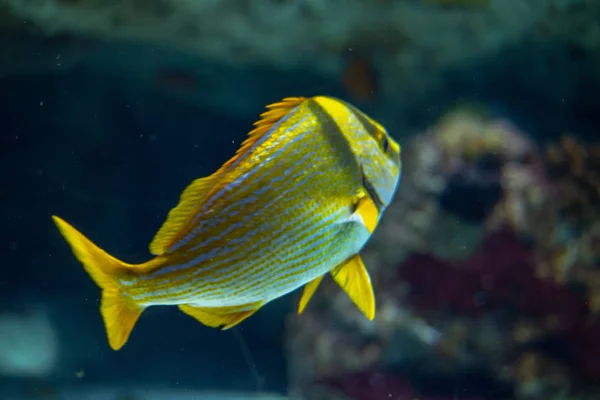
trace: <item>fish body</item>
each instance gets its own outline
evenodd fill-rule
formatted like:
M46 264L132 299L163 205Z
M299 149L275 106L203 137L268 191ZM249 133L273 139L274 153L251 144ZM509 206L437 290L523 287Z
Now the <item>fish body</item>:
M145 263L136 265L127 264L110 256L62 219L53 217L59 229L86 270L103 290L101 309L111 347L116 350L123 346L141 313L147 307L157 305L175 305L207 326L229 328L244 320L265 304L305 285L299 308L301 313L325 274L329 272L368 318L374 318L375 304L370 280L359 253L371 235L395 192L401 173L400 148L383 127L349 104L334 98L318 96L311 98L289 98L269 106L236 154L212 175L196 180L185 189L177 206L172 210L150 246L150 250L156 257Z

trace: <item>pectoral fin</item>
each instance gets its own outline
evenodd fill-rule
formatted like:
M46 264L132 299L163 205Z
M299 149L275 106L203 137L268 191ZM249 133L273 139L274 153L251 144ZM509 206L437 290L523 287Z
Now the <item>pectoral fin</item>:
M373 320L375 315L375 299L369 275L359 254L356 254L334 269L331 273L334 279L342 288L346 292L350 298L369 320Z
M374 231L377 225L379 217L379 211L377 206L370 196L366 192L362 192L357 195L356 202L354 205L354 212L352 216L353 219L362 223L367 229L371 233Z
M312 297L322 280L323 279L323 275L305 284L303 294L300 301L298 310L298 314L301 314L304 310L311 297Z
M236 306L212 308L208 307L200 307L188 304L180 305L178 307L181 311L194 318L204 325L211 327L220 327L224 330L228 329L240 323L255 313L263 304L258 303L254 303Z

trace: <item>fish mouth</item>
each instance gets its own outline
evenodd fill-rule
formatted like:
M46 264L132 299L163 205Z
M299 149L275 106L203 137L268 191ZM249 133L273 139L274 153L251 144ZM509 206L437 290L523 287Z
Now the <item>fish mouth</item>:
M363 168L361 168L362 183L368 194L374 203L380 214L385 205L374 187L368 179L365 174Z

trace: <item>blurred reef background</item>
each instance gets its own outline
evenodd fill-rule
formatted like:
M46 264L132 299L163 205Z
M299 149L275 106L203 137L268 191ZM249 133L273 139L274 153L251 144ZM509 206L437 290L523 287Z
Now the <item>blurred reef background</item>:
M0 0L0 253L0 400L47 399L351 400L600 400L600 0ZM108 347L98 309L98 290L72 255L49 218L60 214L117 257L134 263L148 259L147 246L185 186L195 178L208 175L232 155L266 105L288 96L309 96L328 94L351 101L383 124L402 145L404 168L399 192L363 255L374 283L379 315L368 322L337 287L322 284L304 315L296 316L297 292L268 305L232 333L206 328L176 309L155 307L145 312L128 345L117 354Z

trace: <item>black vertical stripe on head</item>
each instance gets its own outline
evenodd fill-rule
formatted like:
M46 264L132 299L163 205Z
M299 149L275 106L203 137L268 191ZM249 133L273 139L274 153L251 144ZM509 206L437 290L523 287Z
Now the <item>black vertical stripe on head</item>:
M328 132L335 132L337 138L344 138L345 146L355 161L360 173L362 185L365 189L367 193L374 203L379 213L383 209L384 204L373 186L365 174L362 166L354 153L346 135L344 135L340 127L326 110L317 102L311 99L307 103L309 108L318 118L325 130L332 129ZM356 116L360 123L364 126L365 130L376 139L377 127L372 123L359 111L348 104L337 99L334 99L349 107L352 114Z
M361 169L362 183L368 194L373 201L379 213L381 213L383 208L384 208L384 204L379 195L375 189L366 176L361 166Z
M313 112L318 118L318 120L323 128L329 131L334 131L342 135L341 129L325 108L320 105L317 101L313 99L307 100L307 105L311 112Z
M359 110L352 105L345 103L346 105L361 124L367 133L378 143L380 139L377 134L378 132L378 127L373 123ZM374 203L379 213L381 213L384 207L384 204L376 190L364 172L364 170L361 165L361 173L363 186ZM387 138L384 133L384 137L387 141ZM386 148L383 152L387 152Z
M337 150L343 153L346 159L355 160L358 169L359 167L356 156L352 150L352 147L346 135L342 132L342 128L338 124L322 105L312 99L308 99L307 104L310 111L316 115L323 131L330 133L325 135L325 138L329 140Z

